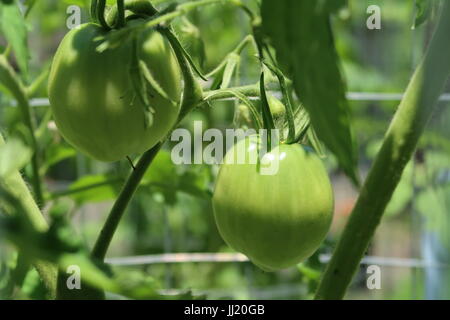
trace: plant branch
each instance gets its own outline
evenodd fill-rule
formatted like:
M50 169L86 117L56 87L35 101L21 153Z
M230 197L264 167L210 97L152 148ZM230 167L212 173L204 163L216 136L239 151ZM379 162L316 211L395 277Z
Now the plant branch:
M233 87L224 89L219 89L215 90L205 91L203 95L203 101L225 100L224 99L236 98L236 96L233 92L237 92L248 97L260 98L260 89L258 84L253 85L249 85L237 87Z
M405 95L387 132L382 146L374 162L351 215L320 283L316 295L316 299L342 299L370 242L381 219L384 211L400 179L405 166L411 157L443 90L450 73L450 43L447 38L450 33L450 1L445 1L441 17L427 52L414 74L406 91Z
M48 225L32 196L25 182L18 171L9 175L0 181L4 187L20 201L21 205L24 209L23 213L28 221L39 231L43 232L48 229ZM38 260L34 260L32 263L38 272L46 287L50 292L53 297L55 295L56 287L56 270L55 266L48 262ZM5 144L2 136L0 133L0 145Z
M249 43L251 43L256 44L252 35L247 35L236 47L236 48L229 53L227 55L222 61L222 62L205 76L206 78L210 78L223 71L227 64L230 55L235 54L240 55L245 48Z
M0 81L11 93L15 98L22 114L23 120L29 131L29 137L33 153L31 164L33 176L32 177L32 185L34 194L38 205L43 206L43 197L40 174L39 173L39 149L35 133L35 124L31 114L31 110L28 99L27 90L20 81L4 56L0 55Z
M139 161L126 182L111 210L91 253L92 257L96 258L103 262L112 239L119 223L124 213L126 208L146 171L161 148L164 142L160 142L151 149L143 154Z
M125 7L124 0L117 0L117 8L118 16L117 23L115 27L118 28L123 28L121 27L125 26Z
M98 0L97 3L97 10L96 8L97 19L101 26L106 30L110 30L110 27L107 22L105 17L106 5L106 0Z

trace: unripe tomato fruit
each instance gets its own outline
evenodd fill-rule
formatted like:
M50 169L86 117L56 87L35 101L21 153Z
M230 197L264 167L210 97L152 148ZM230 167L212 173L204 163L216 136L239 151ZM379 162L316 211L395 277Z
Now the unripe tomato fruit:
M154 111L152 126L145 127L144 108L132 84L130 73L132 65L132 41L128 41L117 47L99 53L96 48L101 42L98 37L107 34L100 26L89 23L80 26L70 31L63 39L54 57L49 78L48 90L50 102L56 124L64 138L81 151L98 160L105 161L116 161L134 153L141 153L151 148L165 136L175 123L179 113L181 90L181 71L175 56L169 43L158 31L146 30L140 34L138 54L139 58L145 62L152 75L175 104L153 90L148 92L149 102Z
M262 175L258 170L258 164L248 161L258 155L257 140L252 136L242 140L227 152L219 172L213 196L213 206L217 227L222 237L229 246L245 255L256 265L267 272L292 266L306 259L316 251L328 232L331 223L334 203L332 189L328 175L321 161L311 148L295 144L291 145L281 144L264 156L271 161L278 161L278 171L273 175ZM244 165L232 161L236 153L244 150L246 158Z

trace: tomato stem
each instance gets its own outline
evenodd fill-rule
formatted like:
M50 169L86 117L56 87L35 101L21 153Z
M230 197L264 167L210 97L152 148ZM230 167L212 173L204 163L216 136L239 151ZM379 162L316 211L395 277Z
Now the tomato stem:
M450 74L450 43L447 38L450 33L450 2L445 0L439 22L426 54L416 70L386 134L383 143L364 184L352 213L326 269L315 296L316 299L342 299L353 277L382 217L384 211L401 177L403 170L413 154L419 139L433 113L438 100Z
M97 10L98 0L91 0L90 14L91 18L94 23L98 22L97 15Z
M3 80L3 83L15 98L22 114L23 120L28 129L30 142L33 149L33 154L31 162L32 174L32 187L39 207L44 205L44 201L40 176L39 169L39 149L35 133L35 122L31 110L26 89L13 70L4 56L0 56L0 76Z
M109 30L110 28L110 27L106 21L105 17L106 1L107 0L98 0L96 12L97 16L97 19L100 24L104 29Z
M103 261L112 239L126 208L146 171L163 145L163 142L160 142L151 149L144 153L129 177L122 189L118 197L111 210L95 244L91 254L93 257Z
M118 13L117 22L115 26L117 29L121 28L125 26L125 9L124 0L117 0L117 9Z
M43 232L48 229L48 225L35 201L24 180L18 171L0 181L0 186L16 196L19 200L23 210L18 211L23 215L36 230ZM44 284L52 296L54 296L56 289L56 269L54 265L48 262L33 260L32 263L36 269ZM0 135L0 146L5 143L1 134ZM1 62L0 65L0 79L2 74Z
M238 92L250 98L258 98L259 100L260 95L260 91L259 84L255 84L253 85L248 85L223 89L219 89L215 90L205 91L203 95L203 100L208 101L219 100L223 100L237 97L233 92Z
M269 130L267 131L275 129L275 126L272 114L270 110L269 104L266 93L265 86L265 76L264 72L262 72L260 78L260 83L259 81L260 86L261 104L263 121L264 125L264 129ZM268 134L268 142L270 145L270 134Z
M288 138L286 142L287 144L291 144L295 143L296 131L291 96L288 90L286 82L286 78L281 70L267 62L263 61L264 65L265 65L275 74L278 79L283 97L283 101L286 111L286 118L288 125Z

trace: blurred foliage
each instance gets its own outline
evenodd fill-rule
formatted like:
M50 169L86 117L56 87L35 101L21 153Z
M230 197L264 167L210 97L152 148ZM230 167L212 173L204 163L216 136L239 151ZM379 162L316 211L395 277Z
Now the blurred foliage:
M146 174L119 228L110 251L110 256L127 256L179 252L230 252L217 231L210 202L217 167L203 165L175 166L170 159L170 142ZM402 92L423 51L433 25L422 18L434 9L419 7L420 15L416 18L414 1L348 0L348 7L342 8L332 21L337 49L348 91L375 92ZM49 209L62 200L69 203L67 217L82 248L91 247L111 205L131 167L127 160L112 164L97 163L80 154L64 141L49 118L48 106L33 107L37 125L46 193ZM130 286L134 283L143 283L142 288L181 290L181 297L192 298L204 293L211 298L309 298L317 283L317 275L324 266L319 260L319 253L329 252L334 242L331 238L311 259L295 268L275 273L265 273L248 263L206 263L160 264L113 269L129 271L126 276ZM411 213L416 210L427 220L426 225L441 234L443 243L449 243L449 193L450 109L448 103L442 103L422 140L417 158L410 163L387 210L386 219L411 219ZM26 22L13 29L21 36L11 43L14 54L10 60L28 84L45 72L60 41L66 32L67 6L76 4L82 8L82 22L89 21L88 0L37 0ZM204 71L211 71L251 30L245 16L229 5L205 7L175 21L174 26L187 49ZM352 120L359 147L361 169L364 173L373 159L397 105L397 101L351 101ZM26 139L27 133L19 111L10 95L0 84L0 129L10 142L0 148L0 173L24 167L23 176L29 180L31 173L29 162L30 153ZM38 299L47 296L35 270L31 269L25 276L21 289L12 292L8 279L14 270L18 256L11 245L0 241L0 297ZM180 124L192 132L194 120L202 120L204 127L226 128L233 126L234 101L222 101L195 111ZM243 50L239 64L241 83L255 84L259 76L254 50ZM373 32L365 27L367 6L376 4L382 7L382 30ZM6 48L9 31L3 27L0 37L0 52ZM391 297L409 297L407 292L400 292L404 285L399 281ZM47 97L44 80L31 98ZM325 160L332 175L336 177L336 159L330 157ZM24 29L28 30L28 54L23 47ZM137 288L136 297L150 294ZM248 0L248 4L255 9L259 2ZM11 159L10 153L20 156Z

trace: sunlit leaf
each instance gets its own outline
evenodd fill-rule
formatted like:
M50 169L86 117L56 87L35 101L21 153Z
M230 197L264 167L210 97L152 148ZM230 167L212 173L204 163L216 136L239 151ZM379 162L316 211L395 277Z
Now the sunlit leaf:
M432 9L432 0L416 0L415 2L416 8L415 21L414 19L413 29L417 28L418 27L424 23L429 19Z
M349 110L345 95L346 89L339 65L339 61L334 44L330 21L329 12L336 9L335 5L328 7L323 5L324 1L294 0L262 0L262 15L264 32L270 38L272 45L276 48L277 59L285 74L292 78L297 95L309 113L312 125L318 136L326 146L337 158L341 167L354 182L359 183L356 171L357 163L357 154L355 149L350 126Z
M106 175L88 175L81 178L69 186L69 191L71 192L70 197L76 201L79 204L90 202L101 202L111 200L117 198L120 187L120 183L116 178Z
M142 180L141 185L149 185L151 184L156 185L164 185L174 187L178 184L178 177L176 167L172 161L170 152L163 150L161 150L157 155L153 161L151 166L146 172Z
M13 3L8 5L0 3L0 26L1 30L14 52L19 66L24 75L26 76L28 72L28 59L29 57L27 41L27 27L23 16L17 4Z
M64 145L55 144L50 146L44 151L46 151L46 155L45 162L43 165L44 170L42 171L45 171L52 166L66 159L76 156L77 153L76 150L71 147L64 146Z
M0 176L4 177L23 168L30 160L32 155L32 151L19 140L15 139L11 139L5 144L0 146Z

